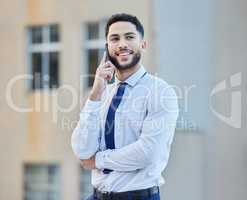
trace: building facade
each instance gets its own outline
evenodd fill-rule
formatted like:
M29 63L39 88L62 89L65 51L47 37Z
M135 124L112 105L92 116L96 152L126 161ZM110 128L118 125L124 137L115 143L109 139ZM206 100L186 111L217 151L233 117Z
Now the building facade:
M161 189L163 199L181 200L220 200L245 200L247 195L246 161L246 118L246 81L247 45L246 4L245 0L187 1L146 0L126 1L105 0L101 1L91 0L18 0L2 0L0 10L0 64L1 68L0 81L0 117L1 121L0 160L0 199L15 200L55 200L84 199L91 191L89 171L82 169L72 152L70 142L71 133L77 122L80 110L92 85L93 76L87 76L94 73L104 50L104 26L108 17L114 13L121 12L134 13L143 22L145 29L145 38L149 44L143 62L148 71L164 79L175 87L179 98L180 108L180 116L168 166L164 173L167 182ZM216 89L219 94L214 96Z
M144 24L145 30L145 36L148 41L153 39L151 15L151 2L147 0L117 2L112 0L108 1L85 0L81 1L34 0L8 1L1 1L0 33L1 39L0 63L1 67L1 115L1 144L0 199L16 200L83 199L91 192L90 179L90 172L81 168L78 161L72 153L70 142L71 133L78 119L80 109L93 82L93 75L105 48L104 28L107 18L115 13L122 12L132 13L138 16ZM154 61L152 51L148 50L143 61L149 71L155 71Z

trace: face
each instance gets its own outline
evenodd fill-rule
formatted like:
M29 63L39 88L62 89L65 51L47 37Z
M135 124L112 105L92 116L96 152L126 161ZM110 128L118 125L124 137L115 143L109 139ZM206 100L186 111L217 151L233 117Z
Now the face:
M136 29L135 25L129 22L117 22L112 24L109 28L109 32L107 37L107 41L109 54L109 59L119 70L123 70L133 68L139 63L141 56L142 52L146 47L146 43L142 38L140 34Z

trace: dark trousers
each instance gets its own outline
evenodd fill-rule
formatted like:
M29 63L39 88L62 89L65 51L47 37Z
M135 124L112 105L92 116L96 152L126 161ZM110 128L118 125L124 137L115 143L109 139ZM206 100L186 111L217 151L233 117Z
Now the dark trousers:
M135 198L133 199L131 196L131 191L130 194L128 198L129 199L125 199L128 200L160 200L160 196L159 193L153 195L149 197L140 199ZM93 194L86 199L87 200L100 200L102 199L98 199L95 194ZM106 200L110 200L112 199L108 199Z

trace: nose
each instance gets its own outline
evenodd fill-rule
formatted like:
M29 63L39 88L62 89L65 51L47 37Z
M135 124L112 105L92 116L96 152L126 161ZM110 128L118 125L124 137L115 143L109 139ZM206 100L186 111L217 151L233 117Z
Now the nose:
M120 39L122 40L119 40L119 42L118 46L119 50L122 49L126 49L128 46L125 40L124 39Z

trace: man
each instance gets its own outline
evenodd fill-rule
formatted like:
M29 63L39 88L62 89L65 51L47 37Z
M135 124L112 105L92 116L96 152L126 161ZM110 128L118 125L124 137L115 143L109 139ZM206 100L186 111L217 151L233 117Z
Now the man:
M74 152L79 159L82 166L92 170L92 184L94 188L94 194L88 199L103 200L110 200L114 199L121 200L160 200L159 186L164 182L161 173L167 165L171 145L173 138L178 112L177 98L173 89L164 81L147 73L141 62L141 57L146 47L146 42L144 39L144 30L142 25L136 17L128 14L115 14L108 21L105 34L107 43L107 52L105 53L97 70L93 86L88 99L81 113L79 122L72 135L72 147ZM111 85L106 82L112 78L115 71L115 82Z

